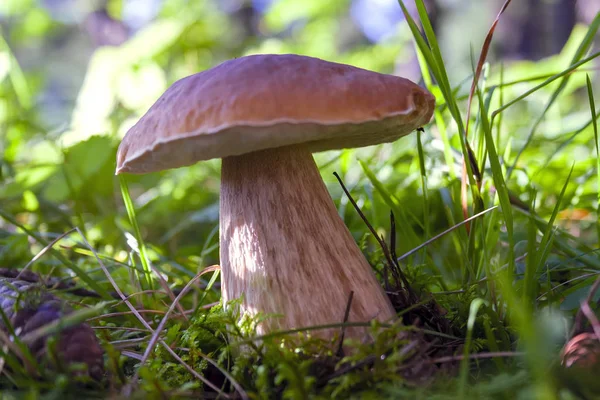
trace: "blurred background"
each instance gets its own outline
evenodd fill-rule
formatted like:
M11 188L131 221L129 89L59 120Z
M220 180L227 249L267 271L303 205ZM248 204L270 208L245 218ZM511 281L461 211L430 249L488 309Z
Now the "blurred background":
M51 237L79 225L94 245L117 260L126 260L124 232L131 231L114 174L115 152L120 139L170 84L183 77L211 67L227 59L253 53L298 53L405 76L422 84L422 78L411 35L396 0L0 0L0 208L26 226ZM171 257L170 266L193 270L216 260L218 214L219 160L178 170L129 178L143 236L154 245L153 258ZM506 80L555 73L567 67L588 25L600 9L600 0L514 0L498 26L489 59L494 66L505 65ZM477 58L486 33L503 3L499 0L427 0L428 9L442 49L450 79L460 92L468 90L472 69L471 51ZM422 215L420 183L412 138L396 144L359 153L371 161L377 176L393 188L395 197L417 221ZM375 198L352 152L334 152L316 156L320 166L335 168L358 193L376 226L386 226L388 203ZM562 110L579 107L581 112L558 123L550 119L534 152L525 154L529 167L538 166L535 184L554 193L556 180L544 158L547 141L582 124L582 115L589 115L584 98L579 102L566 102ZM425 138L430 186L457 188L458 154L454 154L456 166L446 164L436 130ZM37 251L26 235L16 235L14 225L1 222L0 262L20 265ZM509 143L518 149L520 135L550 93L541 90L510 116L520 116L504 126L507 136L498 137L500 149ZM325 179L357 238L366 230L348 206L330 172ZM438 216L419 229L428 234L449 225L441 207ZM526 82L507 88L507 95L521 93L534 84ZM402 242L400 250L407 250L424 239L416 237ZM448 127L454 149L460 149L455 127ZM515 186L524 187L531 182L516 173ZM584 75L578 76L572 90L582 89ZM571 155L560 155L551 161L573 159ZM416 16L414 2L405 2ZM443 201L443 190L432 201ZM596 83L592 63L587 68ZM578 155L589 156L585 145ZM499 73L496 67L490 74L490 79ZM585 176L586 165L576 175ZM564 163L555 167L564 170Z
M113 112L132 113L135 119L175 80L210 67L230 58L252 53L292 52L345 62L366 68L401 75L419 81L420 72L401 10L396 0L195 0L2 0L0 7L0 26L3 38L25 74L37 77L26 89L28 100L34 107L44 128L56 131L73 129L84 134L105 133L114 127L108 122ZM528 0L512 2L496 34L491 60L537 60L560 52L577 22L590 22L600 8L600 0ZM470 74L470 46L478 52L486 32L503 2L499 0L427 0L428 8L453 80L458 82ZM3 52L0 79L6 76L10 61Z

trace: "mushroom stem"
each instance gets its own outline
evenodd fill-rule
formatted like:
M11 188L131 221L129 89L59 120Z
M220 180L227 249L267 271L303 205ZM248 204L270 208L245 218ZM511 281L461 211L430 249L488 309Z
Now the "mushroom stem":
M339 215L329 195L309 150L302 146L290 146L223 158L220 206L220 235L222 278L222 295L225 302L244 296L240 312L252 315L259 313L277 315L261 323L258 328L259 333L343 322L350 293L354 292L348 322L388 321L396 316L390 302L361 251ZM344 336L362 340L367 339L367 328L347 328ZM329 329L310 332L316 336L330 338L342 329Z

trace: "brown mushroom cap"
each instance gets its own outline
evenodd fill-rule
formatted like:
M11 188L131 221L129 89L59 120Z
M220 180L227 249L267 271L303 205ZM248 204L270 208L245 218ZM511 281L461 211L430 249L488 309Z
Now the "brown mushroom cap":
M144 173L190 165L202 160L239 155L255 151L303 143L313 152L335 149L361 147L393 141L430 121L435 103L433 95L407 79L304 56L288 55L256 55L230 60L216 67L180 80L171 86L139 121L128 131L119 148L117 159L117 173Z

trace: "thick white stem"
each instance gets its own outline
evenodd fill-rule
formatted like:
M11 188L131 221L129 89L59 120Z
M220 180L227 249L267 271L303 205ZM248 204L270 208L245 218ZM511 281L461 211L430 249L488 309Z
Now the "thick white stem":
M375 319L386 322L395 317L393 308L369 265L339 215L328 193L310 152L302 147L284 147L223 159L220 205L220 235L223 300L228 301L243 296L242 312L254 315L258 312L282 315L268 320L259 326L259 333L342 322L351 291L354 291L348 322L365 322ZM346 336L365 340L367 331L363 328L346 329ZM314 335L329 338L340 329L312 331Z

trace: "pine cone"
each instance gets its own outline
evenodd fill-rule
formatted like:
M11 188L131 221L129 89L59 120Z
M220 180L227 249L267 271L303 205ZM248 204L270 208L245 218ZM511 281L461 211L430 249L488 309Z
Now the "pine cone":
M600 371L600 342L595 334L587 332L579 334L572 338L564 347L561 353L561 367L558 376L562 384L583 399L597 399L600 395L600 383L597 378Z
M14 332L20 337L24 336L47 324L59 319L73 312L72 308L50 293L38 284L10 278L0 278L0 307L7 317ZM60 365L67 365L73 363L82 363L87 365L87 374L94 379L100 380L104 374L103 361L103 351L93 331L89 325L82 323L67 328L59 332L54 353ZM48 349L46 345L48 336L44 336L28 344L30 352L40 361L47 360ZM8 333L10 331L0 318L0 329Z
M582 333L571 339L564 347L561 354L562 363L565 368L596 368L600 367L600 341L594 333Z

